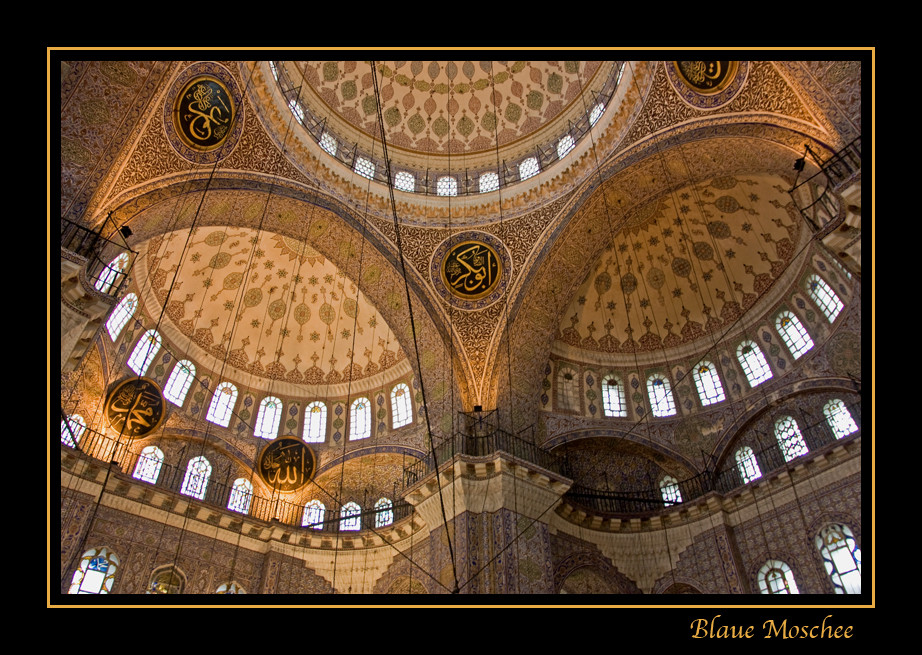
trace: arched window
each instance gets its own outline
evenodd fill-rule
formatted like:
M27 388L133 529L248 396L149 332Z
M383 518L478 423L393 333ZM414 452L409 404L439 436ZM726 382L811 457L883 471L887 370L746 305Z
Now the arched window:
M760 348L752 341L745 341L739 345L737 352L737 357L749 383L751 389L772 377L772 372Z
M488 172L480 174L479 178L479 189L480 193L484 193L494 191L499 188L499 178L497 173L493 172Z
M616 376L612 375L608 375L602 381L603 407L605 416L612 417L626 417L627 415L624 386Z
M304 441L313 443L324 442L326 435L326 423L327 409L325 404L319 401L315 401L307 405L305 412L305 418Z
M594 125L598 120L604 112L604 104L600 103L594 107L590 113L589 118L590 125Z
M161 338L159 334L156 330L152 329L146 332L138 341L127 363L132 370L139 375L143 375L155 357L161 346Z
M826 570L832 580L836 594L857 594L861 592L861 554L852 532L847 526L838 524L825 527L816 538L816 544L822 556Z
M795 420L791 416L786 416L775 422L775 435L786 461L790 461L802 455L807 454L808 450L798 426Z
M327 151L330 155L335 156L337 152L337 141L331 134L324 132L321 137L319 144L325 151Z
M157 567L150 578L148 594L181 594L185 587L186 578L182 571L171 565Z
M576 371L566 366L558 367L556 391L557 403L559 409L567 411L581 412L580 393L580 384L578 375Z
M817 275L813 274L807 279L807 288L811 298L814 302L821 310L831 324L845 306L827 283Z
M457 179L453 176L442 176L438 178L436 188L438 196L457 196L458 192L458 188Z
M392 502L386 498L381 498L374 504L375 514L375 527L378 528L383 527L392 523L394 519Z
M249 512L250 507L253 495L253 486L246 478L238 478L233 484L227 507L231 510L245 514Z
M152 484L156 484L164 459L164 454L157 446L148 446L141 450L133 475L135 479L141 480Z
M214 393L210 407L206 419L220 426L227 427L229 423L235 403L238 392L235 386L229 382L220 383Z
M357 157L355 162L354 169L356 173L368 179L373 179L375 168L374 163L368 159L363 157Z
M277 436L282 413L282 402L278 398L269 396L265 398L261 401L258 413L254 432L254 436L267 439L273 439Z
M672 476L665 476L660 483L661 494L666 506L683 503L680 489L678 485L678 481Z
M68 417L67 421L61 421L61 442L70 447L75 448L79 442L80 438L86 429L86 423L82 416L75 414Z
M825 404L823 411L832 430L836 439L840 439L858 430L858 428L843 401L839 399L832 399Z
M776 560L769 560L760 570L757 577L760 590L762 594L798 594L799 592L794 579L793 574L790 568L786 563Z
M395 175L394 184L395 188L403 191L410 192L415 191L415 177L413 174L406 171L400 171Z
M536 157L529 157L521 162L519 165L519 172L520 180L524 180L536 175L539 171L539 164Z
M654 374L649 377L647 383L649 398L653 415L657 417L668 417L676 414L676 408L668 379L664 376L660 374Z
M812 348L814 344L812 340L804 327L797 317L789 311L784 311L776 318L776 329L780 335L794 358L797 359Z
M735 457L739 471L744 483L748 483L761 477L761 472L755 455L749 446L744 446L736 452Z
M210 462L203 456L199 456L189 461L180 492L185 495L191 496L198 499L203 499L206 491L212 469Z
M215 593L218 594L246 594L247 592L237 583L232 581L232 582L223 584L218 587Z
M196 373L196 369L193 363L188 360L182 360L177 363L172 372L164 388L163 393L164 397L175 405L182 406L185 397L194 379Z
M108 293L119 285L129 264L129 257L127 253L123 252L115 258L101 271L100 275L95 284L95 289L103 293Z
M317 530L323 529L323 523L325 515L325 506L319 500L313 499L305 506L302 521L302 527L310 527Z
M723 401L725 397L720 380L717 374L715 365L707 361L699 363L694 369L693 375L702 405L709 405L718 402Z
M557 150L558 158L561 159L572 150L575 144L574 138L571 135L567 134L558 141Z
M350 439L364 439L370 437L371 433L371 409L370 404L367 398L358 398L351 404L350 419Z
M350 502L343 506L341 514L340 527L340 531L356 531L361 529L361 516L360 518L361 508L356 502Z
M68 594L107 594L111 592L115 574L119 563L119 558L105 547L88 550L84 553L78 568L75 572L69 589Z
M392 427L395 429L404 426L412 422L412 409L410 399L410 391L406 384L401 383L395 386L391 391Z
M138 300L137 296L133 293L129 293L120 301L113 311L106 323L106 327L112 341L114 342L118 337L121 331L133 315L137 308Z

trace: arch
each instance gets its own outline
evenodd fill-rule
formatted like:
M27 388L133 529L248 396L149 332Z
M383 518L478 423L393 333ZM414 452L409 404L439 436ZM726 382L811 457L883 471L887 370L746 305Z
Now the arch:
M203 456L198 456L189 461L181 488L180 493L202 500L205 495L212 470L212 467L208 459Z
M72 579L68 594L107 594L111 592L114 581L116 571L119 565L119 558L106 547L92 548L84 553Z
M674 399L668 377L661 374L653 374L648 377L647 382L648 396L650 401L652 414L657 417L668 417L676 414L676 408Z
M350 410L350 427L349 440L355 440L365 439L371 437L371 405L367 398L363 397L354 400L351 405Z
M196 375L196 369L193 363L188 360L180 360L175 366L163 390L163 394L165 398L174 404L181 407Z
M392 428L395 429L402 427L411 423L413 419L412 406L409 387L404 383L400 383L393 388L390 395L392 416Z
M829 524L820 531L815 540L816 546L819 550L827 573L832 581L836 594L861 594L861 553L851 529L843 524Z
M306 406L305 413L304 442L312 443L321 443L325 441L327 429L327 409L326 404L321 401L313 401Z
M556 383L556 394L555 394L557 409L564 411L580 413L581 409L580 385L579 376L575 369L565 364L558 364L558 369Z
M259 408L254 431L254 436L266 439L274 439L278 433L283 407L281 400L273 396L267 396L261 402Z
M736 352L737 358L751 388L753 388L766 381L772 378L772 372L759 346L754 341L748 340L739 344Z
M704 361L695 366L693 372L693 376L698 392L701 404L705 406L725 400L725 396L720 379L718 375L714 364L708 361Z
M813 274L807 279L806 286L810 296L813 301L826 317L829 322L833 323L844 307L843 303L828 284L818 274Z
M238 393L237 388L231 383L225 381L218 385L214 393L206 418L211 422L224 427L228 427Z
M130 368L140 376L144 375L160 348L162 342L160 334L155 329L150 329L140 338L130 356L127 363Z
M133 293L129 293L120 301L113 311L106 323L106 327L112 341L116 341L123 328L134 314L138 305L138 299L137 295Z
M178 567L171 565L165 565L155 568L149 580L148 589L147 594L181 594L184 592L186 583L186 576Z
M798 359L804 354L814 347L814 343L805 328L796 315L789 311L783 311L777 317L775 323L775 327L794 359Z
M247 594L246 590L235 581L230 582L221 584L214 593L218 594Z
M132 475L136 479L144 481L152 484L156 484L164 459L164 454L162 450L156 446L151 445L142 449Z
M762 566L757 575L759 589L762 594L800 594L791 569L785 562L778 560L769 560Z

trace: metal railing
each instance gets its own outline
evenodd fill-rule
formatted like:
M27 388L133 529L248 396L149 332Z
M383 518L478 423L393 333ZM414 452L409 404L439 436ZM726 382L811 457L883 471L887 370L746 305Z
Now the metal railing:
M773 435L759 436L759 441L765 446L753 452L760 471L760 476L747 482L733 458L728 458L723 467L715 473L707 470L692 477L678 482L681 501L671 502L664 499L661 491L652 481L648 488L629 490L597 489L577 484L573 485L563 497L572 504L601 514L620 515L632 515L657 513L669 507L695 500L713 491L722 494L727 494L787 467L796 465L801 458L807 458L835 444L850 441L861 434L861 406L859 402L847 407L859 430L838 439L825 419L800 430L808 450L805 454L788 461Z
M119 236L120 242L102 236L102 232L111 221L110 216L96 231L61 217L61 247L86 260L85 269L86 278L93 284L96 290L113 297L118 297L122 287L127 279L137 253L128 246L121 232L113 226L112 234ZM112 264L122 253L126 254L127 261L123 267L113 268Z
M819 231L838 217L840 206L834 192L844 183L849 181L861 167L861 137L858 137L826 161L821 160L807 145L804 159L798 160L797 171L802 170L806 155L811 153L821 169L816 173L799 183L796 179L794 185L789 192L800 212L815 231ZM806 203L802 205L798 200L801 196L806 198Z

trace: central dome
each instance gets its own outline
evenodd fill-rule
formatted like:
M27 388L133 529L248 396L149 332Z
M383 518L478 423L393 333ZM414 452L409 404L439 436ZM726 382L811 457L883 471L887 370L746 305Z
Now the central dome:
M588 109L578 102L583 92L593 87L594 77L604 68L599 61L553 61L537 62L515 61L377 61L378 83L388 145L428 155L483 153L531 137L572 109L580 113ZM304 82L300 99L320 116L335 116L363 135L366 142L376 134L378 121L371 62L287 61L289 75Z

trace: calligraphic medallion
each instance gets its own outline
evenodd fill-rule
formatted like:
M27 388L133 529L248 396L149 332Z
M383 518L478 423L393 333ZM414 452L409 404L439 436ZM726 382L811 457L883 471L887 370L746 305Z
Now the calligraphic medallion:
M302 441L293 437L279 437L267 445L260 455L257 463L259 475L271 488L283 492L290 492L298 490L310 481L314 473L316 460L312 450Z
M143 437L151 433L159 427L165 415L164 399L159 385L150 378L130 378L121 383L107 396L104 412L110 427L127 438L132 439Z
M477 232L468 232L455 235L441 244L433 254L431 274L437 290L443 298L456 307L467 309L478 309L493 303L502 296L508 283L509 257L501 241L489 234Z
M679 73L686 83L700 93L715 93L720 91L734 75L738 62L728 61L678 61L674 62Z
M687 103L697 108L707 110L723 106L735 98L745 85L749 70L749 61L668 61L664 63L666 74L674 88Z
M174 81L164 105L163 124L168 140L177 152L190 161L206 164L215 162L227 156L232 152L242 133L244 121L242 96L234 77L229 70L214 62L199 62L182 71Z
M189 82L180 93L175 101L173 117L174 124L181 139L191 148L206 151L220 147L228 137L235 115L235 103L227 88L220 80L213 77L197 77Z

